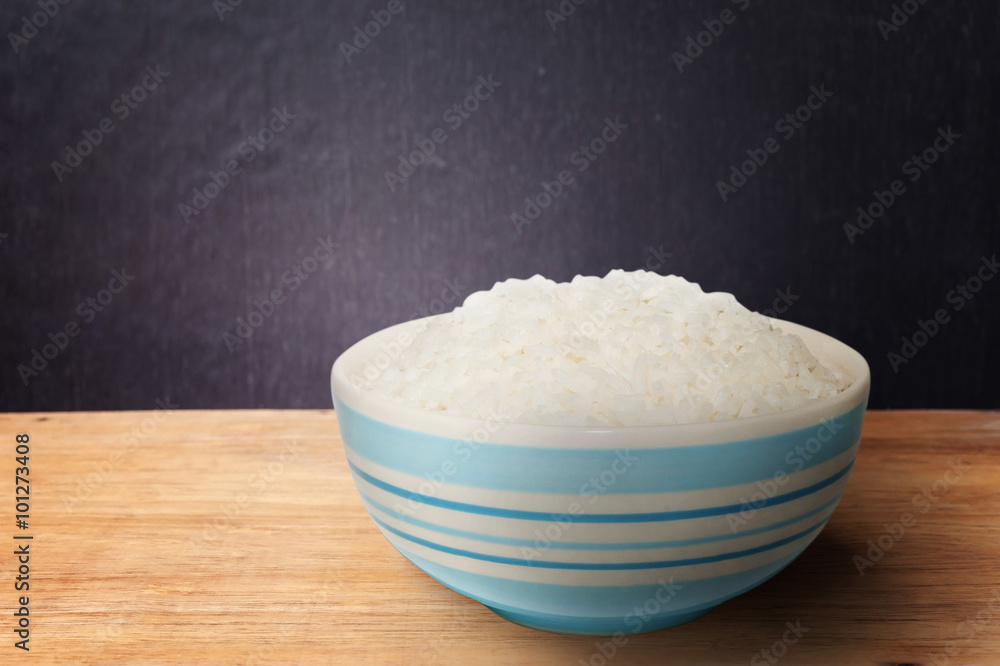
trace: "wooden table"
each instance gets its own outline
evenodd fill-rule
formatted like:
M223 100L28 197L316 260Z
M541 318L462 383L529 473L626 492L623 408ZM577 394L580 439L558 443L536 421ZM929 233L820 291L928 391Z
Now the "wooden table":
M553 635L517 626L431 580L396 553L368 518L350 480L333 411L158 411L153 412L1 414L3 537L9 545L0 556L0 663L54 663L163 662L380 664L522 664L771 663L767 657L789 664L1000 663L1000 412L869 412L860 454L837 513L813 545L790 567L770 581L687 626L633 637L608 660L599 652L606 639ZM30 509L27 530L15 527L15 433L29 433ZM30 654L13 647L20 594L28 594ZM17 546L30 543L30 592L15 592ZM888 536L907 511L914 515L899 539ZM807 629L796 639L785 623ZM868 550L881 539L883 551Z

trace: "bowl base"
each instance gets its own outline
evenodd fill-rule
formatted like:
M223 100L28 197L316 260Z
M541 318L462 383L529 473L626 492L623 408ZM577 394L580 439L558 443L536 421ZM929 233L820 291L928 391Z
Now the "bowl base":
M586 618L524 613L486 606L492 611L501 617L516 624L534 629L560 634L595 636L612 636L616 634L629 635L647 633L681 625L697 619L712 611L716 606L712 606L691 612L681 613L654 618L640 623L634 619L627 623L624 618Z

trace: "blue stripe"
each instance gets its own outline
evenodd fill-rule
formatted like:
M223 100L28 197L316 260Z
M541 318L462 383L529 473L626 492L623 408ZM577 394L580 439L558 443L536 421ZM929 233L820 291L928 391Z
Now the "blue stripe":
M417 503L468 513L523 520L551 521L558 516L552 513L499 508L447 500L409 491L376 478L358 468L348 460L349 467L355 475L377 488ZM686 510L643 513L573 514L573 521L583 523L633 523L684 520L737 513L747 508L743 503L721 506ZM750 508L757 509L786 503L811 494L831 485L850 473L853 461L836 473L815 484L787 493L765 498L753 504Z
M567 570L645 570L704 564L741 558L775 549L800 539L822 528L828 520L827 518L798 533L764 545L738 551L708 556L661 561L610 563L541 561L490 555L442 545L410 535L388 525L377 518L370 516L380 527L408 541L437 551L478 560L501 564L539 568Z
M690 546L729 540L776 530L806 519L822 512L835 505L841 499L839 495L820 506L803 514L769 525L739 532L698 538L668 541L607 543L554 541L547 544L547 548L571 550L632 550ZM361 496L365 504L410 525L445 535L510 546L537 547L537 541L533 540L491 535L453 528L412 517L384 506L359 490Z
M799 555L804 548L769 563L741 572L693 580L676 580L681 589L666 603L662 604L653 618L637 614L636 609L652 599L659 600L660 584L604 586L591 586L519 581L469 572L430 561L399 546L399 551L416 566L447 587L497 610L513 613L531 613L539 617L548 616L549 622L535 621L536 625L549 630L610 635L619 630L626 635L658 628L658 617L706 610L759 585L777 574Z
M865 403L834 417L829 428L818 425L768 437L704 445L632 449L519 446L472 441L472 431L466 440L438 436L385 424L351 409L340 400L335 400L339 427L347 449L386 468L419 477L440 477L459 485L502 490L558 494L630 494L697 490L749 483L772 478L778 471L789 474L813 467L845 453L859 441ZM664 444L669 443L669 428L664 428Z

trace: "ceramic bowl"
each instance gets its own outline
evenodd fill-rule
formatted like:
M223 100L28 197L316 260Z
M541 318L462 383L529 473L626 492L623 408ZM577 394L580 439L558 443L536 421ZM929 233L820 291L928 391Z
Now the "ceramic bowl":
M861 355L829 336L792 323L773 320L784 332L798 334L820 361L847 374L852 384L838 395L778 414L702 424L638 427L573 427L504 423L499 415L485 421L412 408L372 396L360 387L362 376L376 376L406 347L419 320L393 326L361 340L337 359L332 370L333 399L348 462L359 494L373 521L393 546L422 571L453 590L475 600L515 623L558 633L605 635L647 632L688 622L772 577L794 560L816 537L833 514L856 457L870 384L869 367Z

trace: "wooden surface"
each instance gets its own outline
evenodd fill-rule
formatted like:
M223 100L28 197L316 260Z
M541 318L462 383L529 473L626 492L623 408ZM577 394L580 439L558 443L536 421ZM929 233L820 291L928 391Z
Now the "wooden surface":
M15 557L7 547L0 558L0 663L149 662L392 664L601 664L600 639L553 635L516 626L428 578L396 553L367 517L349 476L333 411L174 411L160 412L0 414L2 539L30 533L30 655L13 647ZM769 663L759 652L781 642L788 621L808 630L792 645L778 645L782 663L933 664L1000 664L1000 416L997 412L870 412L860 454L837 513L812 546L782 574L687 626L631 637L608 664L727 663ZM30 433L31 512L28 531L14 528L14 437L19 432ZM908 511L917 521L861 576L854 560ZM961 476L947 475L950 462L966 467ZM925 487L938 501L913 500Z

